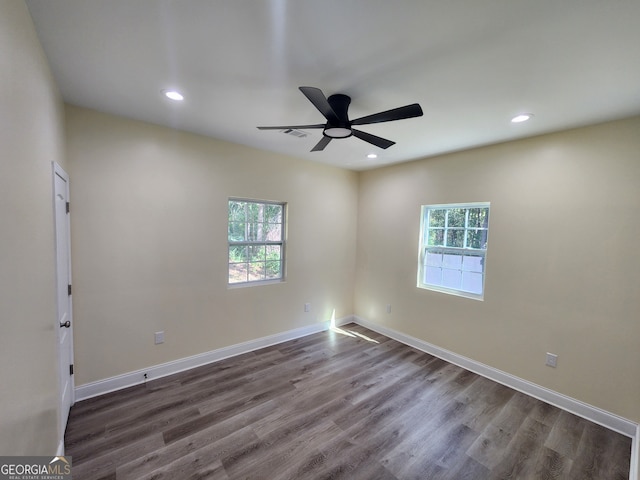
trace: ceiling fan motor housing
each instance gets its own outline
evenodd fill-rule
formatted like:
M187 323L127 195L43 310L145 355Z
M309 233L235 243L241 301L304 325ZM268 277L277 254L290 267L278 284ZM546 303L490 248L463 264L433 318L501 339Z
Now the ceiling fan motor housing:
M335 113L337 118L335 119L327 119L329 120L323 132L324 136L332 138L346 138L352 136L351 124L348 118L348 110L351 100L349 96L342 94L333 94L327 98L327 101Z

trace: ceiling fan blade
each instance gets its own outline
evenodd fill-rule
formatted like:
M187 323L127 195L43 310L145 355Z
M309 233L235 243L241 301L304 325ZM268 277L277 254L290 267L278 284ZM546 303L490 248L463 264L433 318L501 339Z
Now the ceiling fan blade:
M308 129L321 128L325 128L326 124L315 124L311 125L307 125L285 126L260 126L256 128L263 130L276 130L299 129Z
M323 136L323 138L313 147L312 152L317 151L322 151L329 143L332 139L331 137Z
M395 142L361 131L360 130L352 129L352 135L358 138L374 145L383 149L386 149L395 144Z
M298 88L320 112L327 119L330 124L336 124L340 123L338 116L331 106L323 93L320 89L315 87L302 86Z
M385 122L410 118L422 116L423 112L419 104L415 103L415 104L408 105L370 115L356 119L351 122L352 125L360 125Z

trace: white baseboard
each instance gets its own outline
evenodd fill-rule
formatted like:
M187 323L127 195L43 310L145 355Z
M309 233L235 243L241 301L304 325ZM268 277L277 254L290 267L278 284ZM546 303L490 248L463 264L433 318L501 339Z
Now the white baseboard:
M354 322L407 345L435 356L492 380L632 438L631 467L629 480L640 480L640 425L636 423L575 399L434 345L419 339L371 322L357 316L348 316L335 321L333 325L329 322L319 323L207 352L79 386L75 390L75 400L79 401L132 386L144 383L144 373L150 379L159 378L238 355L326 330L334 325L339 326ZM63 443L59 448L58 455L62 455L64 451Z
M64 456L65 448L64 443L64 439L63 439L59 441L59 442L56 453L56 456Z
M637 427L635 436L632 440L631 461L630 463L631 465L629 480L640 480L640 423Z
M326 330L330 327L330 322L322 322L253 340L188 357L138 370L75 387L75 400L80 401L90 398L144 383L146 381L159 378L177 373L252 351ZM352 315L334 322L338 325L353 321ZM148 378L143 378L146 373Z
M370 322L358 316L353 316L353 322L422 351L428 353L451 363L550 404L632 438L637 435L638 424L629 420L580 401L476 361L381 325Z

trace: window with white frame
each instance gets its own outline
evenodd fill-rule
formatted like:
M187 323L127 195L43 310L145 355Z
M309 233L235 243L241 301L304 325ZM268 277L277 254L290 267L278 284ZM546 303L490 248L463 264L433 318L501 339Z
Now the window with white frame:
M417 287L479 299L483 299L489 224L490 203L471 203L467 204L422 205L421 218L420 245Z
M284 280L285 225L285 204L281 203L238 199L229 199L228 206L228 243L229 247L228 278L229 285L245 284L255 282L275 281Z

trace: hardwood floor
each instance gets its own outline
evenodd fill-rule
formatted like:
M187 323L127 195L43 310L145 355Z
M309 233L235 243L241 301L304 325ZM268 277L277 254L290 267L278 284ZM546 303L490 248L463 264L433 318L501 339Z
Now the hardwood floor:
M181 480L186 479L421 479L475 480L488 479L564 479L587 480L628 479L631 439L351 323L339 332L330 331L311 335L76 404L72 409L66 434L66 454L72 456L75 479Z

